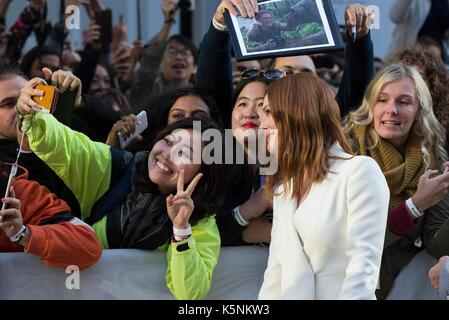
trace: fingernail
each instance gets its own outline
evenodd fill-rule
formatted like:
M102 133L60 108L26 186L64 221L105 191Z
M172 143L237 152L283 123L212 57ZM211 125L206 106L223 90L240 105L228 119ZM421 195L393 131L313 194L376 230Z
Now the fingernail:
M6 199L4 198L0 200L2 201L1 202L5 203L6 201Z

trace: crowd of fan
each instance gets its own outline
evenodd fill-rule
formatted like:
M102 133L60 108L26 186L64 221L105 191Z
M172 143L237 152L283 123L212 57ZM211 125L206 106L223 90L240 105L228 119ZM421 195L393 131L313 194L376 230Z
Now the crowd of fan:
M178 9L176 0L161 0L164 22L159 32L149 41L127 42L126 23L122 20L114 28L112 44L104 46L101 41L101 27L95 23L95 12L105 9L99 0L66 0L67 4L83 5L91 20L83 49L75 52L66 39L69 31L46 20L48 1L31 0L12 27L6 28L5 16L12 0L0 0L0 133L1 193L6 191L10 172L19 152L18 170L7 198L1 200L7 206L0 213L0 252L28 252L39 256L45 263L56 266L77 265L85 269L100 259L102 249L127 248L167 251L167 285L175 297L181 299L201 299L208 294L221 246L270 245L273 225L273 184L259 174L259 165L246 161L241 164L202 163L198 164L173 163L169 156L174 150L187 159L192 159L194 150L186 150L180 141L196 139L194 122L201 122L201 131L233 129L235 133L233 146L235 153L246 152L246 140L236 133L271 128L265 124L266 94L273 101L277 90L284 90L287 97L294 94L291 85L305 86L299 90L322 104L318 88L323 82L339 110L339 125L351 149L344 152L373 158L386 180L390 193L385 227L379 219L378 226L385 232L377 298L386 299L396 277L418 252L425 250L441 262L430 272L432 284L437 289L439 269L449 258L449 177L448 168L449 84L447 38L449 31L449 6L447 1L395 1L391 11L391 19L398 24L390 51L385 61L374 56L368 21L370 17L362 4L347 6L342 34L344 39L350 38L352 25L357 25L357 41L346 41L345 53L286 57L240 62L233 58L230 39L223 16L223 9L249 17L258 16L254 0L222 0L198 49L190 38L180 35L171 35ZM33 98L44 94L34 87L45 80L63 91L77 91L77 97L69 123L62 124L51 115L35 111L41 108ZM117 134L131 136L139 122L137 115L144 110L147 114L148 126L125 150L121 150ZM292 111L275 108L271 103L274 122L301 117ZM290 130L306 133L290 123L278 132L280 140L295 136ZM38 46L23 53L26 41L34 32ZM382 125L400 127L393 136L383 132ZM301 154L313 149L297 150L297 156L289 154L291 161L302 161ZM285 181L287 169L281 163L279 181ZM375 121L385 114L392 117L387 120ZM262 297L271 297L264 285ZM186 129L178 137L176 129ZM342 293L340 297L360 297ZM418 2L429 3L421 8ZM322 194L323 202L330 195Z

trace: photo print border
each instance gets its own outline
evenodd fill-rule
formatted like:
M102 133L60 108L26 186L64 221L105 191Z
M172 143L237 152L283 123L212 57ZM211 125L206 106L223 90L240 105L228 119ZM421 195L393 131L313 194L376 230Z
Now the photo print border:
M281 56L293 56L332 52L344 50L344 44L336 17L330 0L265 0L259 2L259 11L268 9L273 13L272 17L273 21L273 33L263 30L261 16L259 22L253 19L231 16L227 10L224 14L233 46L236 59L240 61L269 58ZM292 10L285 14L286 2L288 7L293 3ZM273 11L273 5L280 8L279 12ZM255 39L262 39L259 41L250 41ZM300 22L306 20L305 24ZM297 24L295 20L300 20Z

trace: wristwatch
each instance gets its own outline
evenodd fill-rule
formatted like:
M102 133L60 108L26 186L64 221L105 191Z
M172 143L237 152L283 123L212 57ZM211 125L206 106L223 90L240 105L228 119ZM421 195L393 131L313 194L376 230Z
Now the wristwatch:
M10 241L13 243L18 243L24 236L27 230L27 228L24 224L19 231L19 232L14 235L10 237Z

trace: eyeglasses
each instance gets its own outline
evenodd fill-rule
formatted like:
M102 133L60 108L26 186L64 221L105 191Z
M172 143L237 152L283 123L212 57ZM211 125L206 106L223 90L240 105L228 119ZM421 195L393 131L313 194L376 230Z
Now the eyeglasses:
M168 48L166 52L166 55L171 58L173 58L177 56L179 52L183 58L187 59L191 57L192 57L192 53L188 50L186 49L182 50L178 50L173 48Z
M273 80L285 77L286 73L282 70L276 69L266 70L266 71L262 69L252 68L253 69L248 69L242 72L241 75L241 80L245 80L249 79L260 78L262 77L268 80Z

